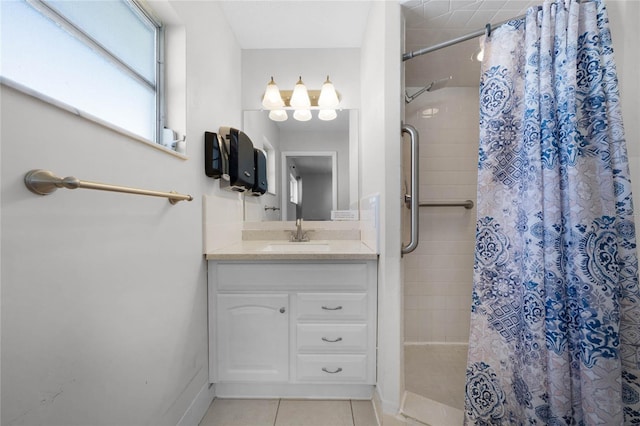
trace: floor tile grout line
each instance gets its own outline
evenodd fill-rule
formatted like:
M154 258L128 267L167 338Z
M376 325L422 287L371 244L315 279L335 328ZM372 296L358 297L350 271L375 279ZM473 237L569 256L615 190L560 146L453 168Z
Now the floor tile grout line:
M276 426L279 410L280 404L282 400L283 399L278 399L278 404L276 410L276 412L273 423L273 426Z
M350 398L349 403L351 411L351 415L352 425L355 426L355 417L354 413L352 400Z

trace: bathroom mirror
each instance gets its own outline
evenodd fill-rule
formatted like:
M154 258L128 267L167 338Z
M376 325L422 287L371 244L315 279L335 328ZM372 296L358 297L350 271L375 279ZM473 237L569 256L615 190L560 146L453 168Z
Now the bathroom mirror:
M359 145L358 128L358 110L339 110L336 120L322 121L317 118L317 111L312 111L312 119L305 122L293 120L292 111L288 111L289 118L281 123L268 119L268 111L260 110L244 111L243 122L243 130L251 139L256 148L266 151L269 186L269 191L261 197L245 197L245 221L295 221L295 204L290 202L292 185L289 170L293 164L302 177L297 186L302 196L314 194L311 200L302 205L303 220L331 220L331 210L357 210L359 197L358 170ZM320 200L324 200L321 214L318 205Z

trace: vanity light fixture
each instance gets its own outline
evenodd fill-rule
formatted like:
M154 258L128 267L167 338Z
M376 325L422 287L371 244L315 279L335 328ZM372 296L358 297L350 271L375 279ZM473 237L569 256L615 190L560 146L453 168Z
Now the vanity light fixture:
M281 96L281 95L279 90L272 76L271 79L267 86L262 102L262 106L266 109L272 110L275 109L282 109L285 105L284 101Z
M298 81L295 86L290 101L290 106L296 109L300 109L309 108L311 105L311 101L306 87L301 79L301 75Z
M285 121L288 117L286 110L291 109L295 110L293 116L297 121L307 121L312 118L311 109L319 109L318 118L325 121L334 120L337 116L336 109L339 108L340 98L328 76L321 89L322 90L307 90L300 76L295 86L293 91L280 91L277 87L272 76L268 84L263 97L262 104L263 108L269 110L269 118L274 121Z
M288 119L288 115L285 109L274 109L269 112L269 118L274 121L279 122L285 121Z
M318 101L318 107L325 109L334 109L338 107L339 103L339 99L333 84L329 79L328 75L326 80L323 84Z
M298 109L294 111L293 118L297 120L298 121L309 121L312 117L311 111L308 109Z
M321 120L325 121L329 121L335 119L337 116L335 109L321 109L318 114L318 118Z

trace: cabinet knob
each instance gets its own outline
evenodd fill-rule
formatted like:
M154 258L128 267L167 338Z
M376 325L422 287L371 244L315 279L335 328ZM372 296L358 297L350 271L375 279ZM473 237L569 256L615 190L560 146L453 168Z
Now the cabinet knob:
M334 374L338 373L342 371L342 368L339 367L333 371L329 371L327 368L323 367L322 370L323 371L330 374Z
M283 307L281 308L280 308L279 312L281 313L285 313L286 311L287 310Z
M322 337L321 339L326 342L333 343L342 341L343 339L340 337L337 338L332 340L325 337Z

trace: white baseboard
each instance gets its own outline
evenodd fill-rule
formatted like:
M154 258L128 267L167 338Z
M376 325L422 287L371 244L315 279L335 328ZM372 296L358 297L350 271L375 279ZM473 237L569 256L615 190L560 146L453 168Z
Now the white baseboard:
M375 390L375 394L378 400L374 399L378 405L377 405L382 415L395 415L399 413L400 409L400 405L401 401L391 401L385 400L383 396L384 391L380 385L381 384L377 384Z
M196 396L176 426L197 426L204 417L215 396L215 385L213 384L205 383L200 392Z
M383 419L384 414L382 410L382 404L381 399L378 388L376 385L372 399L372 402L377 423L378 426L382 425L383 423L382 419Z
M336 384L300 384L278 383L216 383L216 397L223 398L287 398L310 399L348 399L371 400L374 388L372 385Z

